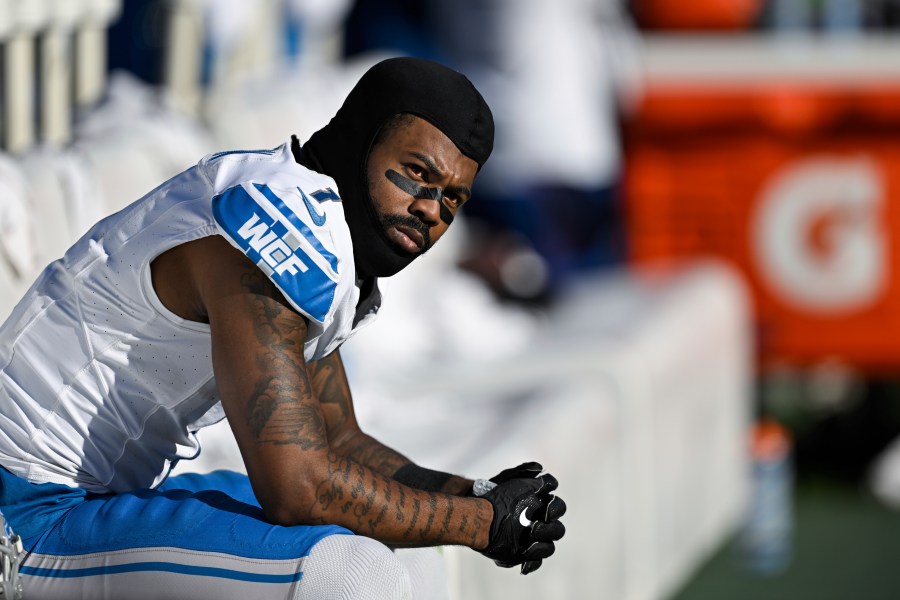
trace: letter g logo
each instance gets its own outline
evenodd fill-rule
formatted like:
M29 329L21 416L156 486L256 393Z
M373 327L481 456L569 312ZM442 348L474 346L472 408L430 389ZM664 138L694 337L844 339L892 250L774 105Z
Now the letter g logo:
M791 164L775 175L763 191L751 224L751 249L763 280L777 297L801 309L822 314L845 314L860 310L875 302L885 290L889 277L887 232L880 221L885 194L882 178L874 163L863 157L816 157Z

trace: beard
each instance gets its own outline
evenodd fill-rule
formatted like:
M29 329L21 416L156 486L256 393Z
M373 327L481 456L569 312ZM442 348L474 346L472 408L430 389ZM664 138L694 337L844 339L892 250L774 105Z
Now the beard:
M397 247L393 247L398 253L412 257L416 257L426 253L433 245L430 234L430 227L420 219L412 215L379 215L378 219L383 232L385 232L392 227L399 226L403 226L408 227L417 231L422 235L423 243L421 250L416 253L410 253Z
M348 194L344 201L344 209L353 244L353 249L357 278L362 279L370 277L390 277L404 268L433 245L428 224L411 214L384 214L376 208L377 203L371 194L371 190L376 187L369 177L365 190L356 195ZM423 242L421 251L409 252L395 244L388 235L388 229L397 226L404 226L413 229L421 234Z

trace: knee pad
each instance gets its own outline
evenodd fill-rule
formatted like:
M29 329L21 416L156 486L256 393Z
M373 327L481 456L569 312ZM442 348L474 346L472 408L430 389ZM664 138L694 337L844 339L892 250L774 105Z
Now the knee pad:
M445 557L440 548L427 547L427 548L396 549L395 554L407 571L410 582L412 599L417 600L449 600L449 577Z
M304 561L302 578L298 590L297 600L411 600L411 591L409 577L402 563L389 548L374 539L353 535L330 535L315 544L309 555Z

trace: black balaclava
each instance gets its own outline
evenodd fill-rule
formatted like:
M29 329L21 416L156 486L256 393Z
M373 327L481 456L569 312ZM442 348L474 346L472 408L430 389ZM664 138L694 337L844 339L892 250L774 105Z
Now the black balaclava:
M325 127L314 133L298 152L298 160L307 167L332 177L337 183L353 242L357 277L385 277L395 274L409 264L418 254L404 252L391 243L379 222L369 192L367 178L367 160L378 132L391 117L401 113L409 113L424 119L442 131L464 155L475 161L480 169L490 154L493 146L494 126L491 112L481 95L464 75L437 63L421 59L403 57L387 59L374 65L362 76L332 120Z

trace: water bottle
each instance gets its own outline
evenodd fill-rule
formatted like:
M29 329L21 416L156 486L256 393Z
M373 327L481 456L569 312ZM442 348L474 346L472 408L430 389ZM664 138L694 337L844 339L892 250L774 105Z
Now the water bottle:
M773 575L781 572L787 568L792 558L793 516L793 490L792 441L789 432L775 420L765 419L755 423L751 433L752 487L746 522L739 538L739 545L742 563L751 571L764 575Z

